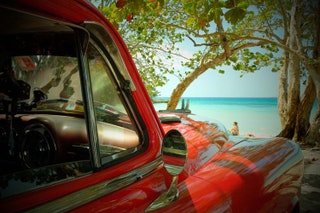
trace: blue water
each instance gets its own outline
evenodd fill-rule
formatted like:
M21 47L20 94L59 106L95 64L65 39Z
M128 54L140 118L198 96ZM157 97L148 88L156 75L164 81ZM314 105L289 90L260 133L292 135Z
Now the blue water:
M193 114L195 114L206 121L212 121L219 120L228 129L232 128L233 121L238 121L240 131L240 135L245 135L252 134L258 137L265 137L276 136L281 130L280 120L277 108L277 98L220 98L206 97L208 98L200 97L185 97L181 99L177 108L181 108L182 100L183 99L185 100L185 106L188 100L189 102L189 108ZM166 109L166 103L158 103L154 105L157 110ZM170 100L166 97L160 97L155 99Z

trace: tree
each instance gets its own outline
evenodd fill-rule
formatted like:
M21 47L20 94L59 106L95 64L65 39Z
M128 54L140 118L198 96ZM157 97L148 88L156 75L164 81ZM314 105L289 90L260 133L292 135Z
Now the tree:
M179 100L183 93L189 85L203 73L210 69L215 69L222 64L233 65L234 70L244 70L253 72L259 68L262 64L266 65L272 55L263 55L258 53L249 51L250 47L266 47L269 42L264 38L266 34L259 29L258 32L263 38L258 40L254 35L254 25L249 26L253 28L244 29L243 20L246 16L247 18L253 20L254 13L248 10L249 4L245 1L237 1L237 5L234 1L205 1L199 2L181 1L185 4L181 6L185 12L186 18L180 19L178 24L174 25L180 30L184 30L186 38L192 41L195 47L205 47L197 53L188 61L184 65L193 70L186 75L177 86L172 93L167 108L172 109L176 108ZM254 56L259 63L252 64L250 61ZM181 10L178 5L178 9L174 12ZM221 69L219 73L225 73ZM240 61L241 58L246 60ZM260 27L257 24L255 27Z
M291 138L297 141L302 141L311 145L315 145L320 135L319 131L320 127L319 116L319 102L318 100L317 113L311 125L310 124L310 113L316 97L319 100L320 83L317 76L319 76L319 26L319 18L317 7L319 10L319 2L315 5L316 2L304 1L299 1L293 0L291 7L291 11L288 16L283 7L281 10L285 30L284 37L284 45L283 64L280 70L280 75L279 94L278 98L279 102L279 113L281 120L282 130L278 135ZM300 98L300 80L302 74L306 74L308 78L305 90Z
M320 7L320 0L313 2L312 3L310 8L312 13L314 14L314 18L310 17L313 24L312 28L313 34L312 32L313 41L312 56L311 60L305 60L306 65L308 68L311 78L312 82L316 92L317 104L317 111L315 116L310 127L307 132L306 138L304 142L311 145L320 144L320 17L319 13Z
M248 13L247 9L249 5L245 0L235 2L234 1L150 1L128 1L119 0L108 9L103 9L109 19L117 24L126 17L135 17L128 22L125 22L125 27L137 33L134 37L143 48L138 51L155 51L167 54L164 65L175 56L175 61L178 57L183 67L190 71L182 72L173 68L165 70L162 74L168 73L175 74L181 81L173 92L167 107L167 109L175 109L181 96L188 86L198 77L207 70L215 68L223 63L234 64L234 67L238 70L246 69L253 72L260 67L269 63L269 60L272 55L266 55L249 52L249 48L269 43L267 40L257 40L253 35L254 29L244 29L240 23L241 19ZM187 58L182 55L176 45L187 40L191 41L195 48L195 52L192 57ZM250 64L250 58L256 57L259 65ZM239 62L238 58L245 54L246 62ZM229 23L226 31L224 28L224 23ZM249 19L254 20L254 15L252 12ZM257 31L262 35L267 34L263 31ZM144 73L143 68L139 67L140 72ZM119 24L119 28L122 29L124 25ZM120 8L121 15L119 15L119 6ZM128 41L130 50L131 43ZM221 69L219 72L224 73ZM232 28L233 25L237 27ZM147 37L140 36L147 35Z
M108 18L118 26L120 30L127 29L128 36L124 36L132 52L136 57L140 73L144 76L146 64L157 64L158 69L162 67L162 77L169 73L179 77L180 82L172 93L167 109L175 109L181 96L188 86L202 74L211 69L218 70L220 65L227 65L232 66L234 70L244 72L254 72L264 66L273 66L272 71L279 71L279 113L283 130L279 135L292 138L305 140L306 135L314 138L319 132L319 112L310 126L309 124L311 108L316 96L319 101L319 23L314 23L320 20L315 18L316 10L311 11L314 1L276 0L263 1L251 0L227 0L223 1L213 0L190 1L186 0L151 0L145 1L119 0L103 10ZM192 56L187 58L183 56L177 47L182 43L187 41L192 42L195 51ZM180 61L184 71L166 67L166 63L172 63L173 58ZM302 78L308 79L304 94L299 85ZM156 68L145 73L152 73L152 77L158 76ZM145 64L140 65L140 59L147 60ZM303 23L300 17L308 17ZM159 53L164 54L161 59ZM316 25L313 29L310 24ZM281 49L282 56L278 55ZM225 73L224 69L218 72ZM309 12L308 16L302 15ZM135 44L133 49L131 44Z
M281 120L281 124L283 129L279 136L287 136L292 138L293 136L295 125L295 121L298 111L298 107L300 100L300 70L301 66L299 62L300 62L298 55L293 52L287 51L289 50L284 50L283 65L280 70L280 76L279 93L278 97L279 103L278 107ZM297 40L300 36L298 32L294 33L296 26L301 24L298 18L302 11L297 9L297 5L292 5L291 17L287 17L287 8L282 7L280 11L283 18L284 31L285 31L283 39L283 45L285 45L291 50L296 51L298 47Z

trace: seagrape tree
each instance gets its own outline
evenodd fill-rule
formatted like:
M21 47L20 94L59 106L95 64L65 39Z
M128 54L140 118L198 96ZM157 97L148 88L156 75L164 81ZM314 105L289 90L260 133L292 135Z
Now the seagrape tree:
M115 24L127 43L149 92L151 96L157 94L154 88L165 84L169 74L179 77L180 82L172 92L167 109L175 109L179 100L188 86L207 70L214 70L220 73L225 73L219 66L226 65L231 67L236 71L245 73L258 71L262 66L272 66L271 72L279 72L279 89L278 106L282 129L279 135L313 143L319 138L320 117L318 100L318 110L310 126L310 112L316 96L319 101L319 23L317 17L317 1L279 0L203 0L196 1L184 0L127 0L107 1L99 0L99 9ZM186 40L193 45L193 55L185 56L179 48ZM178 70L172 65L178 61L181 65ZM301 81L305 81L305 90L301 88Z
M320 65L320 60L319 56L320 50L320 17L319 13L320 7L320 1L293 0L282 6L279 13L282 18L282 24L284 31L282 38L283 43L279 42L278 46L283 49L281 68L279 72L279 83L278 108L282 126L282 132L278 135L292 138L297 141L301 141L308 144L315 145L320 143ZM315 116L310 119L310 113L314 104L317 99ZM305 85L305 90L300 89L301 80Z

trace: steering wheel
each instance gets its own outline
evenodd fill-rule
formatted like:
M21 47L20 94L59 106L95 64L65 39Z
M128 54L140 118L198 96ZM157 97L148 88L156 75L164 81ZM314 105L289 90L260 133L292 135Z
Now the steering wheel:
M34 123L27 126L24 130L24 138L22 142L21 147L20 157L24 166L28 168L32 168L44 166L50 164L54 162L57 148L52 135L49 129L44 125L40 123Z

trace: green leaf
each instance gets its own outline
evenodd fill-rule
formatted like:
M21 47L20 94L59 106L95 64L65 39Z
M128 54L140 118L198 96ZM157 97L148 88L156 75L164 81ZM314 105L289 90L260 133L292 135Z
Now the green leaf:
M186 21L186 27L190 27L195 25L194 24L196 20L195 18L191 17L189 17Z
M248 6L249 8L249 3L245 1L242 1L238 3L237 6L238 7L241 9L246 10L247 10Z
M238 7L236 7L231 9L225 13L225 17L228 22L234 25L236 24L244 18L246 14L246 11Z
M219 69L221 70L218 70L219 75L220 74L224 74L225 72L226 71Z
M232 56L228 58L230 59L229 60L235 63L237 62L238 58L236 56Z
M223 15L223 12L221 8L211 8L208 13L208 16L209 20L213 20L217 23L222 15Z

